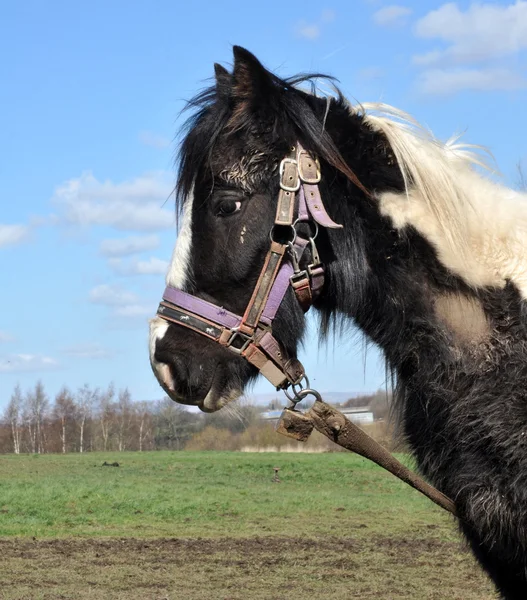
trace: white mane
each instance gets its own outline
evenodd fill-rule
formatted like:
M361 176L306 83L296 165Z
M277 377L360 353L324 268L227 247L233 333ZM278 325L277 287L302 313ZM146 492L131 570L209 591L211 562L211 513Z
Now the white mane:
M476 170L476 166L488 168L482 156L473 151L481 147L456 143L458 138L442 143L405 113L385 104L364 104L352 110L357 114L363 114L369 126L385 135L400 166L406 187L406 194L384 193L378 196L381 212L391 218L396 229L410 225L414 227L436 248L439 258L445 266L475 288L489 286L503 287L508 278L516 284L523 297L527 299L527 194L519 192L493 181Z

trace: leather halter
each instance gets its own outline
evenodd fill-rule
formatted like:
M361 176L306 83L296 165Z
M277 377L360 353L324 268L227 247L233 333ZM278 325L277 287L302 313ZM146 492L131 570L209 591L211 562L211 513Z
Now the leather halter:
M315 243L319 225L328 228L342 228L328 216L321 198L318 184L321 180L320 163L298 143L280 163L280 188L275 222L270 234L271 243L252 296L242 317L221 307L171 286L167 286L157 312L158 316L168 321L188 328L218 343L230 351L245 358L251 364L278 389L287 389L290 385L298 386L305 377L304 367L296 358L286 359L278 341L272 336L272 323L290 285L305 313L324 285L324 269L320 261ZM307 222L315 230L307 240L297 235L296 225ZM290 229L290 239L285 242L275 241L275 233L279 227ZM306 269L301 269L299 263L308 245L311 251L311 261Z

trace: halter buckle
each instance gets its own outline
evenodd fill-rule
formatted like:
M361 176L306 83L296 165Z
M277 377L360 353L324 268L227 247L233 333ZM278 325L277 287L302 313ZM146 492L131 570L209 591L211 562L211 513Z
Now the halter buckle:
M230 330L232 334L227 342L226 347L232 352L240 356L254 340L253 336L241 332L238 328L234 328ZM237 346L234 345L235 342L240 343L241 340L241 345Z
M299 174L298 165L297 160L293 158L284 158L281 162L279 167L280 181L280 185L281 189L291 192L297 192L300 188L301 182ZM295 184L290 186L285 184L283 181L283 176L286 168L286 164L293 164L297 166L295 170L296 178Z
M320 163L318 158L314 158L310 155L308 151L303 149L299 152L298 159L298 172L300 180L304 183L309 185L313 185L318 184L321 180L321 170ZM314 177L310 178L305 175L302 168L304 160L309 160L314 162L316 169L316 173Z
M295 287L301 283L299 282L303 282L305 281L309 282L308 272L306 270L302 270L297 272L290 276L290 282L293 287Z

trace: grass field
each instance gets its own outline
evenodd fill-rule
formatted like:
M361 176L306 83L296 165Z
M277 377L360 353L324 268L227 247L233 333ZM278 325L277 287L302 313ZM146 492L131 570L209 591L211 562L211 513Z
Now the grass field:
M364 459L350 454L275 454L163 452L77 455L0 456L0 600L66 599L239 600L300 598L313 600L322 598L491 600L494 596L490 585L463 546L452 519L420 495ZM272 483L274 466L280 467L280 483ZM118 468L101 466L104 461L121 463Z

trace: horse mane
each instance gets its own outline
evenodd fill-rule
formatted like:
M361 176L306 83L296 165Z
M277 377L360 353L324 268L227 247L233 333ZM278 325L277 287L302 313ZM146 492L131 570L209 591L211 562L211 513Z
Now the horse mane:
M406 201L398 195L387 193L380 196L381 212L401 221L395 225L417 225L421 232L435 247L442 262L474 289L486 286L503 287L510 278L522 291L522 295L527 298L527 262L524 258L525 231L527 231L527 194L521 193L493 180L489 175L496 173L489 162L490 152L481 146L459 143L459 135L444 143L435 138L433 134L406 113L389 105L377 103L368 103L349 108L353 113L361 115L370 127L384 135L395 157L404 180Z
M362 115L370 126L384 135L396 159L403 178L407 197L413 191L418 193L420 201L425 204L429 212L433 216L442 235L448 244L466 259L469 255L467 231L478 211L473 199L457 175L458 170L471 170L476 166L491 170L488 162L474 150L486 151L483 147L458 143L459 136L452 138L445 143L438 140L432 133L407 113L385 103L362 103L357 112Z

